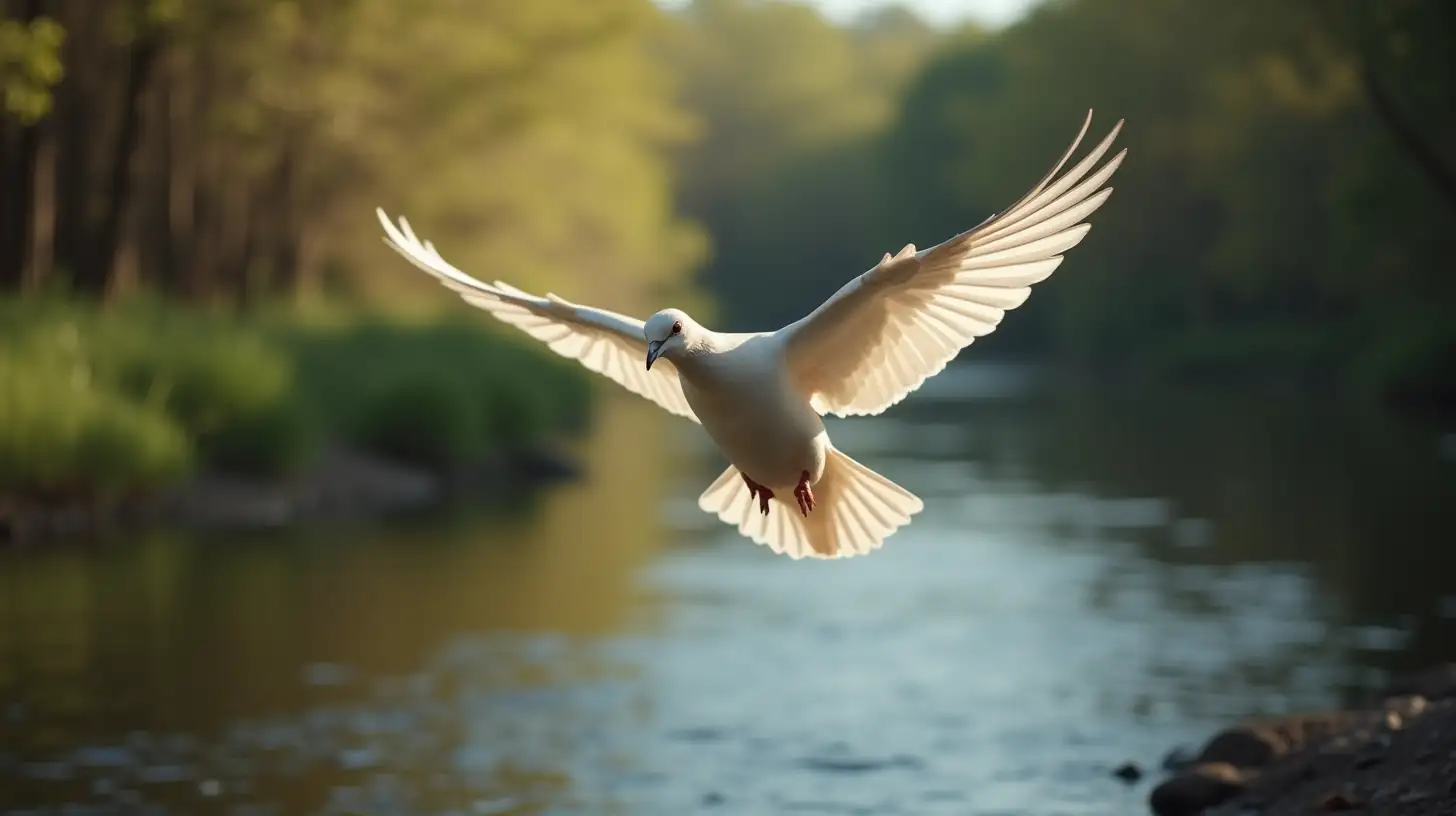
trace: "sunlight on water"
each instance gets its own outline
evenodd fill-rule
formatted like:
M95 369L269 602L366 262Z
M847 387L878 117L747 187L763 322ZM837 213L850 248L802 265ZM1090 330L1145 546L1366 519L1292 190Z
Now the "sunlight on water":
M1416 435L1328 412L1269 402L1205 403L1174 396L1022 393L1031 380L987 369L948 371L942 388L881 418L833 423L837 444L924 496L927 510L874 557L819 565L775 558L696 509L696 496L723 465L687 425L628 399L612 401L580 452L590 478L496 513L449 511L411 520L253 536L152 534L128 542L0 553L0 813L382 814L991 813L1127 814L1143 811L1147 788L1117 784L1108 770L1128 758L1154 767L1164 752L1242 715L1331 707L1395 669L1451 653L1451 556L1438 543L1452 522L1453 469ZM1399 490L1381 474L1405 475Z

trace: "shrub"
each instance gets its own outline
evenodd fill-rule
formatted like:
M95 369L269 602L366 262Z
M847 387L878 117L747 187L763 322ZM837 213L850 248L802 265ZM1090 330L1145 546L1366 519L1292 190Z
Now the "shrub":
M584 424L590 401L587 373L577 365L506 331L480 322L480 315L419 325L368 319L334 332L290 331L289 345L296 350L300 382L318 414L346 418L354 440L369 450L423 465L441 467L462 463L494 451L530 444L553 430ZM422 428L427 416L436 427Z
M225 472L264 478L284 476L295 472L307 463L318 448L318 434L311 419L295 399L276 401L233 415L228 422L198 437L197 444L200 458L211 466Z
M118 364L120 385L136 398L161 406L192 434L204 434L220 430L240 417L256 412L290 397L291 375L288 362L280 352L268 348L257 338L245 335L229 337L176 338L174 342L154 343L125 356Z
M156 302L127 301L101 309L49 298L0 299L0 495L115 495L146 490L179 477L192 464L263 478L281 476L305 464L327 434L343 437L381 454L432 468L450 468L585 420L589 391L584 370L470 312L463 319L414 324L362 317L313 323L285 314L243 319L221 313L205 313Z
M551 406L558 395L552 393L551 382L530 368L532 361L527 361L496 365L493 370L484 371L477 381L477 409L483 437L492 449L507 451L524 447L536 442L552 428L560 425Z
M0 495L18 495L36 498L113 498L150 490L182 477L191 463L191 450L183 430L165 416L95 382L84 366L42 366L0 359Z
M473 458L479 452L479 425L471 392L460 381L431 372L420 371L384 383L364 400L364 408L354 432L354 439L367 449L405 462L435 468L446 468Z
M138 401L161 410L176 421L194 442L200 461L216 470L260 477L281 476L304 464L314 446L313 431L295 392L291 363L285 350L253 330L223 322L176 316L153 324L157 330L145 339L120 333L97 356L103 359L122 390Z

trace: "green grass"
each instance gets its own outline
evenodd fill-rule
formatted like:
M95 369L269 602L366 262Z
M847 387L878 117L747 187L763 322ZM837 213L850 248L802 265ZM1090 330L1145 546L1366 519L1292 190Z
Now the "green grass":
M589 383L578 367L472 313L426 323L348 314L321 321L286 312L246 318L139 301L99 309L54 299L0 299L0 498L110 498L146 492L176 481L198 468L264 478L283 478L303 467L332 439L427 468L446 468L504 454L585 422L589 409Z

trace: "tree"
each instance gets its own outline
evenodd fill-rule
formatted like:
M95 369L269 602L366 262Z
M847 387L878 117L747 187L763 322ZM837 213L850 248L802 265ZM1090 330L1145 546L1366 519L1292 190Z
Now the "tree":
M1390 30L1404 32L1407 53L1397 59L1388 34L1378 34L1386 50L1359 51L1329 20L1328 5L1317 0L1270 3L1241 0L1217 6L1145 0L1066 0L1046 5L992 38L951 44L934 58L908 91L903 114L885 139L892 202L911 234L941 233L953 223L974 223L1017 195L1046 169L1088 105L1097 109L1105 126L1125 116L1130 157L1113 183L1117 190L1070 264L1032 298L1009 331L1021 341L1101 360L1154 359L1201 349L1204 356L1245 355L1240 364L1323 369L1345 365L1391 333L1383 315L1416 312L1420 302L1451 302L1453 288L1441 262L1454 249L1436 165L1392 124L1391 106L1434 154L1453 132L1449 70L1435 70L1450 54L1442 39L1453 15L1439 0L1387 0L1359 3L1360 13L1395 16ZM1377 54L1382 85L1369 83L1371 54ZM1400 88L1400 102L1381 102L1381 89Z
M795 3L739 0L695 0L680 15L667 52L684 79L683 98L702 125L702 136L679 155L682 210L705 224L713 240L712 256L701 277L717 297L724 324L747 329L770 328L801 315L880 257L885 249L879 169L872 152L873 136L894 119L901 89L940 37L902 8L874 13L847 27L837 27L808 6Z
M463 4L450 0L424 0L407 6L385 0L135 0L98 7L90 0L46 0L45 11L65 37L54 107L38 124L39 154L55 157L34 191L17 196L47 229L24 230L53 249L55 271L92 296L143 286L199 302L238 302L328 288L362 297L439 296L409 275L368 273L392 262L377 241L376 204L409 216L462 266L583 297L635 301L649 288L678 286L701 243L697 233L674 215L667 150L690 134L652 48L663 17L647 0L546 0L533 4Z

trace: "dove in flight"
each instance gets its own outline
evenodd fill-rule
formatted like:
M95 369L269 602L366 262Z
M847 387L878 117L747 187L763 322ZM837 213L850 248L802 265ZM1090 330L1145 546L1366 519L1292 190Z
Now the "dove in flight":
M417 238L403 217L396 225L379 209L386 244L475 306L678 416L698 422L731 464L699 497L698 505L759 544L790 557L840 558L870 553L924 508L920 498L832 446L822 416L877 415L904 398L1027 299L1032 285L1045 280L1091 229L1085 220L1106 201L1113 189L1104 186L1124 159L1125 149L1098 167L1123 125L1121 120L1089 155L1058 177L1091 126L1090 110L1078 135L1056 166L1016 203L973 228L924 251L908 245L849 282L807 316L774 332L722 333L705 328L679 309L664 309L645 321L568 301L553 294L534 296L500 281L483 283L447 263L431 243Z

